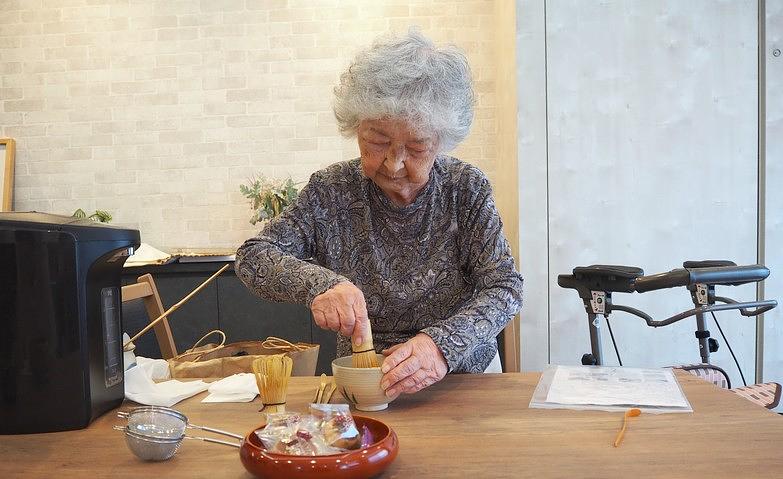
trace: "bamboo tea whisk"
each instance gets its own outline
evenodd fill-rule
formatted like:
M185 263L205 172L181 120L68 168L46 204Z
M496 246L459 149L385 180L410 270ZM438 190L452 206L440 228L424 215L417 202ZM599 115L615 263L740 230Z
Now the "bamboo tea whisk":
M291 375L293 360L285 354L276 354L262 357L253 361L252 366L255 376L259 392L264 406L263 410L268 413L285 412L285 407L288 382Z
M374 347L373 343L371 326L368 320L366 330L363 334L361 343L357 344L352 341L352 367L357 368L373 368L380 367Z

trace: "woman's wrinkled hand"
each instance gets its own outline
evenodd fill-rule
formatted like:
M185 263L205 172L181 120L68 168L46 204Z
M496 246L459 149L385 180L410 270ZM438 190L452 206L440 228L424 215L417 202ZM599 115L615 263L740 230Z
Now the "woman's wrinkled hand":
M385 390L387 397L395 397L401 393L415 393L435 383L443 378L448 370L447 364L443 354L428 335L420 333L404 343L398 344L383 351L385 358L381 369L384 374L381 380L381 387Z
M313 299L311 309L314 320L319 327L338 332L344 336L353 336L353 341L357 344L361 344L369 323L365 299L362 291L350 282L345 281L338 284Z

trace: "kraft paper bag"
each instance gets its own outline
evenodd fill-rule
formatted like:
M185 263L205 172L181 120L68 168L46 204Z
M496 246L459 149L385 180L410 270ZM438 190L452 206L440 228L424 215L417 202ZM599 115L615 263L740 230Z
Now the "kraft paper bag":
M200 339L193 348L168 360L172 378L223 378L239 373L252 373L252 362L263 355L285 354L293 360L292 376L311 376L315 375L320 345L300 342L293 343L280 338L270 337L265 340L244 341L225 344L225 335L220 331L215 330L209 333ZM199 346L200 342L206 337L214 333L222 334L223 338L221 344L210 344Z

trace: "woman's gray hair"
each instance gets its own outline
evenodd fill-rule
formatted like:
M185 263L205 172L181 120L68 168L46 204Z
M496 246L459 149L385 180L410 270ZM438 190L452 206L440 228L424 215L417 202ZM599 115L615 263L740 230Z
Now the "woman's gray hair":
M335 97L333 109L341 133L345 136L355 135L361 121L384 118L399 118L411 122L413 127L436 136L439 151L444 152L453 149L468 135L473 117L474 96L470 69L466 57L460 49L453 45L437 46L415 29L411 29L404 37L383 37L376 40L370 48L358 54L351 65L341 76L339 85L334 89Z

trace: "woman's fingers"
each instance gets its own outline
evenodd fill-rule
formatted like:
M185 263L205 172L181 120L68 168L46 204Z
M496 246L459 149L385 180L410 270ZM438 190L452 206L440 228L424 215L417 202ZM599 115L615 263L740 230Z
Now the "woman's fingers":
M363 293L356 286L349 282L342 282L314 298L311 305L311 309L316 324L321 328L336 331L345 336L350 336L354 335L356 324L364 323L365 329L369 325ZM360 314L357 317L357 310Z
M328 329L334 331L340 330L340 319L331 297L327 292L316 297L311 304L311 309L313 316L313 318L317 325L323 329Z
M395 385L412 376L422 369L422 364L418 356L412 355L401 362L382 377L381 388L386 389ZM385 359L384 364L387 363Z
M368 319L366 318L361 319L357 318L354 330L352 334L352 342L354 346L359 346L370 340L371 338L370 324Z
M384 356L388 356L398 349L403 346L404 343L399 343L381 351Z
M408 341L391 347L387 350L389 353L383 362L381 369L382 374L386 374L393 370L399 364L410 356L412 351L411 346ZM392 384L400 379L397 379L393 381L389 381L389 384Z
M428 370L418 369L415 373L403 379L390 387L386 392L387 397L394 397L402 393L411 394L423 389L437 381Z
M344 336L350 336L354 331L356 320L352 305L347 303L346 301L338 302L337 313L339 319L338 326L335 330L340 332Z
M369 320L365 300L362 293L352 305L355 321L354 329L345 336L352 335L354 344L359 345L365 342L371 334L369 331Z
M339 315L339 310L331 310L331 314L326 314L326 318L329 330L334 331L339 331L341 327L341 319Z
M431 385L443 378L447 371L447 364L442 354L430 337L425 334L419 334L407 342L393 346L383 352L387 355L381 367L383 374L381 381L381 387L385 390L387 397L394 397L401 393L414 393Z
M319 327L323 329L328 329L328 322L325 315L323 311L316 309L312 310L314 320Z

